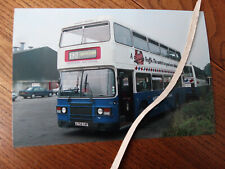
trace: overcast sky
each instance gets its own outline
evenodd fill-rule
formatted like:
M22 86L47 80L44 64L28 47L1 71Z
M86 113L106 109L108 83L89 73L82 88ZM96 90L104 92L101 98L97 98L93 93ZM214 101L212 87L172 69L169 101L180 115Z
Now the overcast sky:
M66 26L70 26L77 22L93 19L102 16L109 16L118 20L121 24L132 25L137 31L146 35L172 48L182 52L184 48L191 19L192 12L188 11L162 10L149 10L131 9L127 10L121 9L36 9L15 9L14 19L13 42L13 46L20 46L20 42L25 42L25 49L29 46L38 47L48 46L57 52L61 29ZM204 15L201 11L195 40L188 63L191 63L203 69L205 65L210 62L209 58L208 43Z

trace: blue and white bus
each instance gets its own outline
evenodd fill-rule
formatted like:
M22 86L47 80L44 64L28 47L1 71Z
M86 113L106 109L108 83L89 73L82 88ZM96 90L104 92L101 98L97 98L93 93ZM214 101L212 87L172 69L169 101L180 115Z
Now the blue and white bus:
M193 65L189 64L188 64L184 67L182 75L182 87L185 87L186 89L186 98L194 98L198 97L206 91L204 90L208 90L209 84L207 81L207 78L204 71L197 67Z
M57 105L56 109L57 113L59 127L75 127L94 128L98 130L103 130L118 129L130 124L142 111L148 105L157 97L169 83L181 57L180 52L161 43L153 39L147 35L138 31L131 25L130 26L122 24L112 19L98 19L80 23L70 27L63 28L61 33L60 46L58 53L58 58L57 67L60 74L60 89L57 101ZM157 106L150 114L152 116L171 109L175 108L176 104L184 102L185 98L185 87L182 87L182 79L181 77L175 88L164 101Z

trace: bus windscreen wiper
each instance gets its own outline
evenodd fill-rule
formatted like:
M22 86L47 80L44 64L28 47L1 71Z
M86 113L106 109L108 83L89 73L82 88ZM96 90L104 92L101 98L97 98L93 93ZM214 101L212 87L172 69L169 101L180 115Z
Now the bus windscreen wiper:
M90 97L89 98L91 99L89 100L93 102L93 93L89 83L87 82L88 76L88 74L86 74L85 78L84 87L84 91L87 93L91 92L90 93L90 95L88 94Z

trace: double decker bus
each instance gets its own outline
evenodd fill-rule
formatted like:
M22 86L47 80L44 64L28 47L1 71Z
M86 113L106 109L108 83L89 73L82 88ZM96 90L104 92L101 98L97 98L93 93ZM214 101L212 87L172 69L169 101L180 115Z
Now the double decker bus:
M131 124L134 119L152 102L157 98L170 81L181 58L180 52L152 39L144 34L137 31L131 26L119 23L112 19L98 19L90 21L83 22L70 27L63 28L60 40L60 47L58 53L57 67L60 74L60 88L56 108L59 127L75 127L94 128L98 130L102 130L119 129ZM154 108L150 115L153 116L165 111L175 108L177 103L183 102L185 98L185 89L182 85L182 79L180 79L175 88L164 101Z
M204 71L197 67L193 65L189 64L184 67L182 75L182 87L183 87L187 88L186 93L186 95L188 98L193 97L199 97L202 93L203 92L208 89L209 85L208 81L207 83L207 78Z

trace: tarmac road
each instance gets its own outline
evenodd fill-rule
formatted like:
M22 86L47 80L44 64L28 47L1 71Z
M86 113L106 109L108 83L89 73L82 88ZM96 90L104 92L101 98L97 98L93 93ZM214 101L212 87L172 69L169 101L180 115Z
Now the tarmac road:
M57 96L40 98L30 99L24 99L19 97L13 104L13 142L15 147L30 146L46 145L63 144L80 143L87 142L99 142L113 140L122 140L126 134L127 130L123 130L118 132L111 133L107 132L91 131L75 128L59 128L57 124L56 106L56 102ZM139 127L135 134L135 138L151 138L160 137L163 130L168 127L171 117L171 113L167 113L160 116L149 120Z

